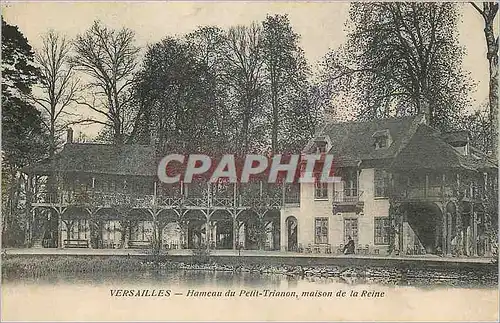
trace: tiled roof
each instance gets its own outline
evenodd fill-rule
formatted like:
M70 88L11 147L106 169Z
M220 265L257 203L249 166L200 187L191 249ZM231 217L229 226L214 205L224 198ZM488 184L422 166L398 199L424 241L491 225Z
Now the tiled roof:
M133 144L129 145L119 145L84 143L73 143L65 145L62 151L57 154L51 164L47 159L39 163L26 167L23 171L27 173L45 174L53 172L81 172L111 174L126 175L155 176L157 171L157 162L154 147L150 146Z
M349 122L333 123L326 125L319 135L325 135L329 136L331 143L331 148L328 153L334 155L334 160L339 164L352 164L356 161L393 158L401 148L407 142L418 125L422 121L420 116L413 117L382 119L360 122ZM387 133L388 131L393 142L390 146L385 148L375 149L375 141L373 137L374 134Z
M421 124L408 143L395 158L390 168L403 170L408 169L447 169L460 168L472 170L484 169L497 167L498 166L482 153L477 150L472 148L473 154L464 155L456 150L449 144L445 142L447 138L429 126Z
M425 124L425 120L421 114L413 117L380 119L360 122L344 122L327 124L315 137L328 137L331 147L328 153L334 155L334 162L337 167L357 166L361 162L372 160L387 160L388 166L399 169L428 168L436 169L455 168L461 168L473 170L493 168L498 168L497 163L475 148L470 148L471 154L463 155L452 147L448 142L454 142L467 140L468 133L461 131L446 133L441 133ZM378 136L389 133L392 142L389 147L376 149L374 136ZM305 154L313 152L314 139L304 149Z
M312 153L315 139L321 137L330 143L331 147L328 153L333 155L336 167L358 166L360 162L372 160L387 160L387 165L395 169L432 169L463 168L473 170L497 168L497 162L488 157L478 150L471 147L469 155L463 155L446 142L449 138L449 134L442 134L423 123L422 115L404 118L381 119L363 122L349 122L328 124L323 129L304 149L304 153ZM157 172L158 159L153 146L141 145L119 145L84 143L71 143L65 145L62 151L57 154L52 162L45 160L22 169L25 173L46 174L53 172L81 172L126 175L155 176ZM373 134L389 133L392 142L388 147L376 149Z

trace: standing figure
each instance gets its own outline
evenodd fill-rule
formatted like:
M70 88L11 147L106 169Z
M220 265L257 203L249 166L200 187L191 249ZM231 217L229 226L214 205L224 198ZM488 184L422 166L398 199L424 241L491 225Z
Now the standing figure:
M355 248L354 240L350 237L352 236L348 236L348 240L347 244L344 247L343 253L346 254L354 254Z

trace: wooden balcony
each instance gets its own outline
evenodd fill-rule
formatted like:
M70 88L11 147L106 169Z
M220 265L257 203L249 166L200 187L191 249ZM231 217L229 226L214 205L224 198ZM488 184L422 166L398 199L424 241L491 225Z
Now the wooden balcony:
M286 205L299 205L301 197L297 194L283 195L283 192L261 192L244 191L232 196L212 194L210 197L208 194L196 194L184 195L178 194L174 196L157 195L155 200L155 194L144 195L121 193L89 191L82 192L68 192L56 193L40 192L33 197L32 206L52 206L65 207L72 206L109 208L117 206L126 206L132 208L152 208L155 206L161 209L182 208L214 208L218 209L231 208L280 208Z
M104 192L93 191L75 192L67 192L57 193L40 192L34 196L33 206L40 206L55 205L63 207L72 206L80 206L85 207L89 206L100 207L111 207L119 205L126 205L135 208L144 208L149 207L153 204L154 196L152 195L144 195Z
M392 196L395 200L404 201L441 201L450 197L456 196L457 198L460 194L464 201L481 200L483 197L483 190L473 187L468 187L461 192L457 192L456 188L448 186L428 186L404 187L394 188Z
M335 191L334 194L333 199L333 203L339 205L354 205L363 204L363 202L359 200L362 195L362 191L356 190L345 190L343 191Z

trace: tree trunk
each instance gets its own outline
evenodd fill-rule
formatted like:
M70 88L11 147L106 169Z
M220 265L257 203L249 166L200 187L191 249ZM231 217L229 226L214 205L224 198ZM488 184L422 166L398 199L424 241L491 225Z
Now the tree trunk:
M498 153L498 37L496 37L494 32L495 28L494 22L498 11L498 3L490 2L483 2L483 6L482 9L472 2L471 1L472 6L480 13L484 20L484 32L487 48L487 57L489 64L489 118L491 130L490 147L491 147L492 155L496 157Z
M272 81L271 93L272 99L272 152L273 154L277 152L278 146L278 135L279 117L279 113L278 100L277 95L278 97L276 82L277 82L274 78Z
M486 36L488 52L487 56L489 63L489 101L492 142L491 143L492 152L493 156L497 156L498 150L498 46L497 41L494 36L493 25L493 20L489 23L487 23L484 31Z

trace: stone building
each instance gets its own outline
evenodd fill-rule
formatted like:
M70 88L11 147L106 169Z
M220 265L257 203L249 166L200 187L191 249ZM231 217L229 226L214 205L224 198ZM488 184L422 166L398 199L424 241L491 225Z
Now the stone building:
M32 219L30 243L33 247L136 248L149 248L153 242L166 249L189 248L280 250L284 252L341 253L349 235L354 240L357 254L400 254L488 255L491 250L489 235L497 224L498 167L495 160L471 146L467 132L440 133L426 125L424 116L327 124L303 149L306 154L333 155L335 173L342 181L333 183L269 184L265 181L233 184L222 181L215 183L201 180L190 184L181 183L168 185L157 180L158 157L152 145L116 145L73 142L70 129L65 147L50 161L46 160L23 169L28 176L28 211Z
M281 240L285 250L296 250L310 252L319 252L323 249L340 252L350 236L355 241L356 253L377 254L395 253L400 255L429 254L460 255L488 255L491 250L488 236L497 225L498 211L496 207L498 190L498 168L495 160L470 145L468 133L462 131L446 133L441 133L428 126L423 115L413 117L375 120L364 122L350 122L329 124L305 147L304 152L328 153L334 156L335 171L343 180L337 183L302 184L300 206L281 210Z

